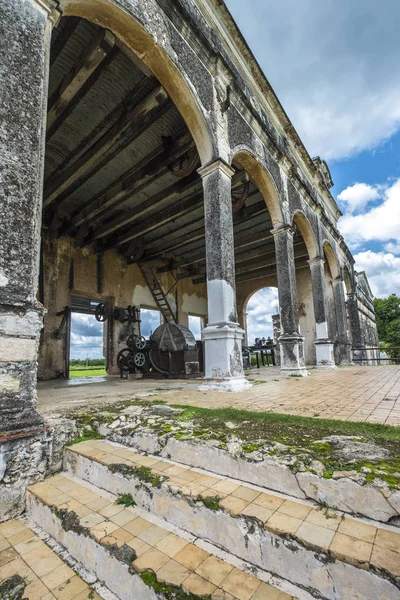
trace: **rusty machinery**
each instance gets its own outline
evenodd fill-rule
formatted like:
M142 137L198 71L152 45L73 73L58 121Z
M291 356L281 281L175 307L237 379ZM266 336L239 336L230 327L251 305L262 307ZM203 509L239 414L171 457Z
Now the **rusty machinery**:
M148 341L140 334L140 309L130 306L123 308L118 307L111 309L105 304L101 303L96 307L95 316L98 321L102 322L112 319L129 324L126 336L126 346L117 354L117 363L122 378L125 373L141 373L150 377L168 376L181 377L189 377L198 376L203 369L202 350L202 343L196 341L192 333L187 327L177 324L168 322L159 326L150 337ZM139 333L134 332L135 324Z

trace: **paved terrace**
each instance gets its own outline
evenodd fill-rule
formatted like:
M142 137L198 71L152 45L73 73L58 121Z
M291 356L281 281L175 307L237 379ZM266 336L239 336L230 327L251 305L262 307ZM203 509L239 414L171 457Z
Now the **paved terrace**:
M248 372L248 378L258 383L250 389L240 393L209 391L201 391L197 389L198 381L157 380L121 381L114 378L96 378L92 384L70 385L63 383L47 382L39 385L38 409L44 413L63 413L83 405L91 405L131 399L138 395L144 397L150 394L157 394L157 398L170 403L190 405L210 408L231 407L239 409L284 413L303 416L354 421L363 421L393 425L400 425L400 366L377 366L375 367L355 367L341 368L335 371L310 371L311 376L307 378L280 377L278 369L264 368Z

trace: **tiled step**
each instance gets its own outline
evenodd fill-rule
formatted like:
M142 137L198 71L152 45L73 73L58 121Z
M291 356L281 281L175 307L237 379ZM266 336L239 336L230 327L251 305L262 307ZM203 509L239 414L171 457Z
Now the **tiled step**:
M0 525L0 599L23 598L29 600L101 600L101 596L72 569L21 520L17 519Z
M69 553L91 573L97 577L121 600L138 600L173 599L179 589L179 599L193 600L198 597L204 600L297 600L298 596L289 595L271 585L271 575L257 570L252 574L244 572L248 566L218 549L178 530L135 507L127 507L115 503L117 497L71 477L61 474L29 487L27 494L27 508L29 517L67 549ZM303 595L304 600L309 600L309 595Z
M232 478L301 499L310 499L334 507L343 512L387 523L392 519L399 516L400 508L400 489L388 489L388 486L367 485L344 476L339 478L325 478L313 472L293 472L286 463L270 456L256 461L213 445L200 439L196 440L177 439L174 435L162 436L141 427L126 435L119 435L106 424L101 424L98 431L107 438L142 452L159 455L165 458L169 458L183 465L208 470L211 464L214 474Z
M67 469L79 478L96 484L99 488L119 494L131 494L137 505L160 518L220 547L243 560L285 579L315 595L330 600L357 600L400 599L400 535L397 529L375 523L369 523L332 511L325 511L309 502L290 499L275 493L266 493L260 488L179 465L165 459L141 455L127 448L104 441L91 441L68 447L65 454Z

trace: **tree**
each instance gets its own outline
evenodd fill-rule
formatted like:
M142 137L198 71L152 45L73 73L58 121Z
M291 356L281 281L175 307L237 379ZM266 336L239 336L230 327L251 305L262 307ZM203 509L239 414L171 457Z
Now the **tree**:
M383 347L395 347L400 348L400 298L396 294L392 294L386 298L375 298L374 303L379 340L382 343ZM389 352L387 353L396 358L400 356L400 350Z

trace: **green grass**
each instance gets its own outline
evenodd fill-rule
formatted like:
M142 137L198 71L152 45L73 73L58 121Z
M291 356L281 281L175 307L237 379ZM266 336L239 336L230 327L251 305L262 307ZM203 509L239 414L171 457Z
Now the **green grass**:
M93 367L79 367L79 369L75 369L71 367L69 373L69 377L72 378L93 377L94 376L106 376L107 374L103 367L99 368Z
M173 404L174 408L184 409L183 413L174 417L178 420L199 420L205 427L229 421L240 423L251 421L253 425L280 426L285 429L288 427L292 428L307 429L310 434L314 433L318 435L335 434L341 435L362 436L366 438L374 438L396 442L400 442L400 427L371 423L322 419L269 412L257 412L230 408L210 409ZM247 426L248 430L252 432L252 428Z

